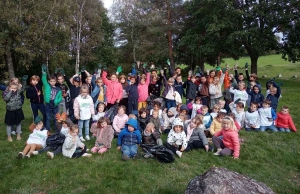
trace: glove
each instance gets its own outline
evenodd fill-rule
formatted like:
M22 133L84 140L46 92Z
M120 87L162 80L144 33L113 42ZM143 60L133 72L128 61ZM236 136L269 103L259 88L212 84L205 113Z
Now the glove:
M28 79L28 75L24 75L22 78L23 81L26 81Z
M144 63L143 66L143 68L146 68L147 67L147 63Z
M86 66L82 66L81 71L82 72L84 72L86 70Z
M99 70L100 68L101 70L102 66L99 62L97 65Z
M107 66L105 64L103 67L104 72L105 71L107 70Z
M170 60L169 59L166 61L169 66L170 66Z
M218 65L216 68L217 71L220 71L221 69L220 65L219 67Z
M132 63L132 68L136 68L136 64L134 63Z
M242 99L239 98L233 103L236 104Z
M150 67L150 69L155 69L155 65L153 63Z
M228 70L225 68L224 68L222 69L222 73L224 73Z
M122 67L120 66L117 67L117 72L118 74L122 72Z
M248 62L246 62L245 64L245 68L246 70L249 66Z
M48 68L47 69L47 65L43 64L42 65L42 72L45 73L46 73Z
M62 67L59 71L61 75L65 75L65 72L63 68Z
M191 77L193 73L191 69L188 73L188 76Z

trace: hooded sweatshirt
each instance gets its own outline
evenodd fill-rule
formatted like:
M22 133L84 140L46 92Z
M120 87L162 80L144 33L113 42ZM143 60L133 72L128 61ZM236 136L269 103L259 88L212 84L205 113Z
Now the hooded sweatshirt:
M127 145L129 146L139 144L141 143L141 134L139 130L138 129L138 124L136 119L130 118L126 124L126 127L121 131L118 137L118 141L117 144L118 146ZM130 132L128 129L128 125L131 125L134 129L134 131Z
M114 81L106 79L107 73L108 72L104 71L103 70L102 77L104 83L107 87L106 94L107 102L111 104L114 104L117 100L121 100L123 95L123 89L121 83L119 83L117 79Z

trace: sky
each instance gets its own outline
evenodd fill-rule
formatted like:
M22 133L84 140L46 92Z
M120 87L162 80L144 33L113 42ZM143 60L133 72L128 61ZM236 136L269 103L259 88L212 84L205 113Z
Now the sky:
M103 4L104 2L104 6L106 9L110 8L111 4L112 6L113 0L102 0Z

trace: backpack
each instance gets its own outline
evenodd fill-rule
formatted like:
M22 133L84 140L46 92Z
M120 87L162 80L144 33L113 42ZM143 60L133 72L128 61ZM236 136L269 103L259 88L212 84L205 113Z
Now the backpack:
M107 112L106 110L105 117L107 117L112 123L115 116L117 113L118 109L118 105L116 104L117 105L113 105Z
M46 145L47 147L51 147L52 150L56 150L58 147L63 145L65 139L65 135L61 134L63 133L57 132L55 133L46 139Z
M147 153L149 153L155 156L158 161L164 163L170 163L174 161L175 160L175 156L173 152L165 147L165 146L150 145L142 144L143 150Z

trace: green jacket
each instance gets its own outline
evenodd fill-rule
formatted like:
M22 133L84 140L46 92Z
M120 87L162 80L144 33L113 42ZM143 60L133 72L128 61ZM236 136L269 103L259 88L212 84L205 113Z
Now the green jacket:
M50 103L51 93L51 89L52 89L50 85L47 80L47 75L46 73L42 73L42 81L44 88L44 99L45 103ZM56 97L55 95L54 102L54 106L56 107L61 102L62 98L62 93L60 88L58 87L54 87L53 89L57 90Z

